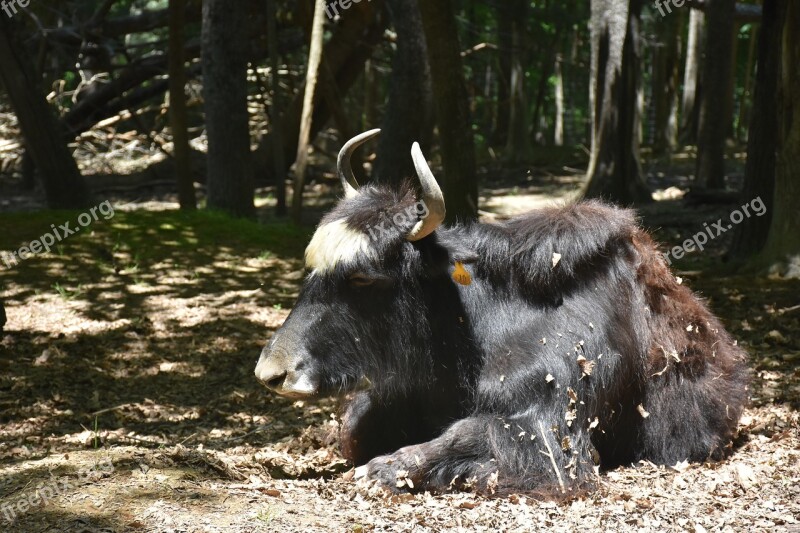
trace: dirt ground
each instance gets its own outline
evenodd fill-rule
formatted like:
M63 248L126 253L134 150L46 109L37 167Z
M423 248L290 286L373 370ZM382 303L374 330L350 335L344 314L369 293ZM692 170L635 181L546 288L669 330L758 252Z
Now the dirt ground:
M800 531L800 285L794 282L728 276L716 261L724 242L705 255L680 264L678 271L688 285L701 292L753 357L752 405L742 420L734 455L719 464L638 465L601 473L599 491L564 505L521 496L489 500L469 494L387 496L376 489L349 480L350 467L336 451L337 401L293 402L272 396L257 384L252 374L260 348L285 318L299 285L303 234L284 241L271 236L278 228L221 227L213 220L125 212L67 243L64 250L27 261L11 271L0 271L0 289L6 302L9 323L0 339L0 531L26 532L453 531ZM668 202L645 211L645 223L671 244L729 207L700 209L688 217ZM37 229L62 220L51 212L35 222L0 214L0 249L40 234ZM511 201L486 204L500 215L536 201L543 191L521 188L507 194Z

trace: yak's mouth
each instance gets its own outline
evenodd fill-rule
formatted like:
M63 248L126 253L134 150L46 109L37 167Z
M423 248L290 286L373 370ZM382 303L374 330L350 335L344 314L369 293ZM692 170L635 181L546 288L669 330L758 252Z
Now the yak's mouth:
M255 369L256 378L271 391L284 397L295 399L305 398L317 395L320 387L318 380L311 371L295 369L287 371L284 359L273 357L262 357Z

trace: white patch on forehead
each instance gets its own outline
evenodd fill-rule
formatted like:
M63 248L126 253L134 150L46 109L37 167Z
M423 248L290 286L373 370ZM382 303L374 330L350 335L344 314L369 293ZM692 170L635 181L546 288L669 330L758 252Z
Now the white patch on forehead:
M368 235L353 229L347 226L346 220L341 219L320 226L316 231L305 251L305 262L307 267L312 269L316 272L323 273L334 268L337 264L353 262L359 256L364 257L375 258L375 250L370 244L370 239Z

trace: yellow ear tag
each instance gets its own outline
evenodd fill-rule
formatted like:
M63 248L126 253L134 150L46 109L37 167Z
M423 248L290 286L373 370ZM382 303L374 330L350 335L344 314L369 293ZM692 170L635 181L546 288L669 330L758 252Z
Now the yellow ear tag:
M466 270L461 262L455 262L455 269L452 275L453 280L457 283L461 285L467 286L472 283L472 279L470 274Z

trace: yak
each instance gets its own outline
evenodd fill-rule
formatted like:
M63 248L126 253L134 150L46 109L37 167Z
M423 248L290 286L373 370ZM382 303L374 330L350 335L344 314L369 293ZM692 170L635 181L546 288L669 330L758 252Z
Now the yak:
M467 223L444 227L445 197L416 142L411 152L420 183L396 187L356 184L350 161L354 149L380 132L374 129L350 140L340 151L337 167L346 196L322 219L305 252L306 277L293 310L262 352L255 371L257 379L276 393L294 399L338 394L347 399L340 427L341 453L356 466L355 478L367 478L396 491L471 490L486 494L525 492L554 496L576 494L595 487L600 470L647 460L659 465L722 459L731 451L737 424L748 398L749 373L746 355L704 303L672 274L652 238L638 225L634 212L594 200L541 209L498 223Z

